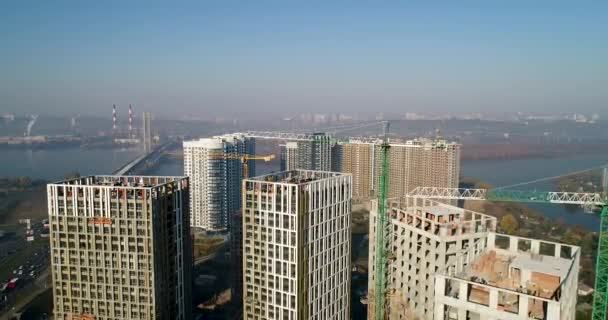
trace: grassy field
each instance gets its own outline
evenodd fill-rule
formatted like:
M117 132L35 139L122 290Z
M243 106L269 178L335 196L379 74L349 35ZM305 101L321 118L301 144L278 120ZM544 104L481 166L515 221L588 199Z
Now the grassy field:
M220 250L225 243L224 238L217 236L210 236L212 237L204 236L197 236L195 239L193 244L194 248L194 259L201 257L206 256L219 250Z
M0 205L0 224L16 224L19 219L28 218L40 221L48 216L46 193L46 189L43 185L32 189L18 192L13 192L3 195L2 200L1 198L2 205Z

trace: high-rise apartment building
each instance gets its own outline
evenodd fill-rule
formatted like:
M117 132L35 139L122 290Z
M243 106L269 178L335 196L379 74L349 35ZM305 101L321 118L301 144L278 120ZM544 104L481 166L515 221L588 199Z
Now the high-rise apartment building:
M348 173L352 174L353 192L353 199L368 199L372 197L373 193L375 179L374 178L375 159L374 152L376 152L376 144L370 142L356 141L352 141L348 143L339 143L334 146L332 152L332 160L334 163L332 170Z
M109 320L114 319L191 319L191 277L192 263L189 218L189 190L188 179L183 177L90 176L49 184L47 188L50 231L51 268L53 283L54 317L61 320L81 319Z
M576 301L580 248L556 243L496 234L496 218L428 199L407 197L390 201L388 208L390 231L388 236L386 278L388 291L386 313L390 319L430 319L441 320L494 319L498 320L525 319L574 319ZM373 200L370 218L369 263L370 267L368 313L371 319L375 311L374 294L376 247L377 202Z
M297 169L325 171L331 171L331 137L324 133L315 133L310 136L310 140L302 140L292 144L292 148L297 151Z
M298 143L296 142L287 142L285 145L285 169L284 171L294 170L298 169L298 158L299 160L298 151Z
M255 154L255 139L238 134L212 137L191 141L184 141L183 145L184 155L184 172L186 176L190 177L191 185L190 197L191 225L210 231L227 231L230 215L241 208L241 183L243 175L243 165L238 155ZM255 173L255 163L251 160L248 164L251 176Z
M391 142L389 150L389 187L388 192L390 197L402 197L418 186L454 188L458 187L460 166L460 145L441 140L417 139L401 143ZM366 200L375 196L378 189L381 166L380 141L349 140L351 141L338 143L333 149L332 159L335 158L332 170L353 174L353 194L355 199Z
M459 183L460 163L460 145L456 143L450 143L444 140L416 139L401 143L390 143L389 158L388 193L389 197L403 197L418 186L431 187L457 188ZM375 159L374 190L378 190L381 165L381 157L380 146L378 145L374 154Z
M231 301L238 309L242 308L243 276L243 237L242 220L243 215L240 211L231 215L230 230L230 255L232 267L232 271L230 275L231 279Z
M280 172L284 171L295 170L299 168L298 146L298 142L288 142L279 146L280 150L279 162L280 160Z
M142 117L143 121L142 132L142 138L144 150L144 152L148 153L152 151L152 132L151 128L152 114L149 112L144 112Z
M388 252L393 259L387 269L389 272L386 276L389 290L395 290L395 294L391 298L390 319L410 319L415 316L421 319L432 319L434 310L434 275L455 263L463 255L473 255L481 251L482 245L489 231L494 231L496 226L496 218L429 200L409 198L394 200L389 204L390 230ZM369 259L370 270L369 287L374 288L375 274L376 245L377 201L373 199L370 214ZM373 317L375 306L372 299L369 300L368 315ZM370 297L373 297L373 289L370 289Z
M351 175L338 173L300 170L293 170L244 180L245 194L243 200L243 291L244 319L350 319L351 193Z

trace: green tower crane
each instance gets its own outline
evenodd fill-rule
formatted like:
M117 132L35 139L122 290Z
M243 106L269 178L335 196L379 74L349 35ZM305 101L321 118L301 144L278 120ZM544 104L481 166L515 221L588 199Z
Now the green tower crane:
M608 301L608 198L597 193L544 192L540 191L518 191L499 189L488 190L479 189L438 188L430 187L418 187L407 195L413 197L437 199L480 200L510 202L537 203L568 204L575 204L585 206L596 206L601 208L600 215L600 225L596 265L595 287L592 320L606 320ZM608 175L604 170L604 181Z
M376 320L385 320L385 309L387 289L386 277L387 259L387 243L386 238L389 227L389 222L387 214L387 200L388 178L388 156L389 148L388 137L389 123L387 120L384 124L384 133L383 142L381 145L381 169L379 186L377 215L376 220L376 237L375 241L376 251L375 263L374 302L374 312Z

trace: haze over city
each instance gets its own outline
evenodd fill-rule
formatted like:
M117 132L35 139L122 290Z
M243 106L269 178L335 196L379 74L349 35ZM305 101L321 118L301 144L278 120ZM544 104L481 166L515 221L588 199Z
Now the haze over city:
M193 1L166 3L151 1L17 1L0 3L0 320L530 320L608 320L608 1L523 1L397 2Z
M133 104L165 117L187 114L199 117L262 116L269 113L294 114L302 111L365 114L403 114L407 112L458 113L481 112L492 114L511 112L564 113L573 112L606 114L608 102L608 79L606 14L608 5L605 1L512 1L497 3L474 1L443 4L418 3L336 2L193 2L177 4L109 1L95 2L62 1L44 2L12 1L3 3L0 12L0 36L3 40L0 64L0 103L2 111L37 114L108 116L108 106Z

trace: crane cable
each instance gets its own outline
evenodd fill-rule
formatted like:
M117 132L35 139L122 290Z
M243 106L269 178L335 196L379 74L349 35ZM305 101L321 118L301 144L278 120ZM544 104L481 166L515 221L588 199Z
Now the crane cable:
M559 175L547 177L542 178L530 181L504 186L493 188L494 190L510 188L540 182L556 179L568 176L575 175L595 170L602 169L608 166L608 164L603 164L605 165L597 166L581 170Z

